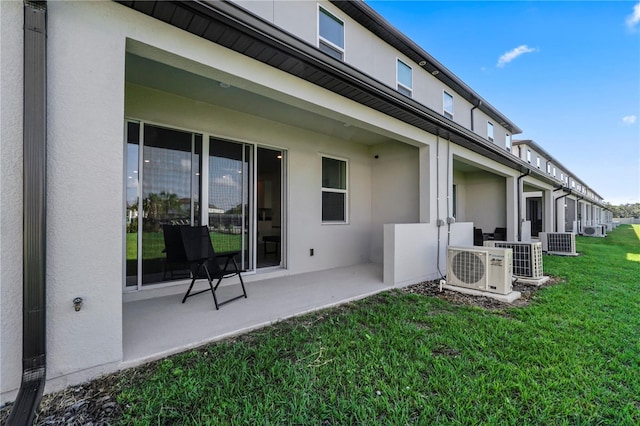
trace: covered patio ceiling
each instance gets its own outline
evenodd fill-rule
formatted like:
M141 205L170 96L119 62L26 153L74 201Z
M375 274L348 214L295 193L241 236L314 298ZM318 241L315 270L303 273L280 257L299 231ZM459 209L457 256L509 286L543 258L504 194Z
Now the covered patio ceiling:
M318 133L325 134L338 138L365 145L374 145L390 141L389 137L358 127L354 120L339 120L297 107L275 99L235 86L222 78L216 79L204 76L129 52L126 55L125 79L127 83L142 86L235 111ZM182 58L176 58L175 61L187 61Z

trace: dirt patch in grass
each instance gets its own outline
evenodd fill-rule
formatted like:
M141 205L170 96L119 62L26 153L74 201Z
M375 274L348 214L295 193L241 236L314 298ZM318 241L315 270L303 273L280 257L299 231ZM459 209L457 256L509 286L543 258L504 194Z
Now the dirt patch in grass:
M115 419L120 418L123 409L115 399L119 390L137 381L149 378L157 368L158 362L153 362L145 365L101 377L95 380L44 396L40 404L35 425L84 425L101 426L113 424ZM439 298L458 305L468 305L490 310L501 311L508 307L520 307L529 305L539 289L557 284L560 279L552 278L540 287L516 282L513 289L521 292L522 297L510 304L486 297L473 296L445 289L440 290L438 281L430 281L412 285L395 291ZM293 324L311 328L315 323L326 319L328 315L320 313L319 316L309 315L288 320ZM442 347L434 351L435 356L455 357L459 354L456 350ZM12 405L8 404L0 410L0 424L6 424ZM251 343L255 340L255 333L232 337L230 340ZM387 298L373 295L369 303L391 303ZM350 309L348 305L335 307L342 313Z

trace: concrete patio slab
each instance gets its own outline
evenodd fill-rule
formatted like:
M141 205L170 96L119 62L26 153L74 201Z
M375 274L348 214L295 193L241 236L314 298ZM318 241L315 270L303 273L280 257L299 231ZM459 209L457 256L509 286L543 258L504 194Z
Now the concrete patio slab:
M182 305L182 293L149 299L123 302L123 368L138 365L214 341L262 327L295 316L363 298L393 288L382 283L382 264L364 264L354 266L309 273L285 276L246 283L248 298L234 301L215 310L211 293L206 293L190 298ZM241 292L240 285L220 286L216 294L221 302ZM206 281L198 284L204 288Z

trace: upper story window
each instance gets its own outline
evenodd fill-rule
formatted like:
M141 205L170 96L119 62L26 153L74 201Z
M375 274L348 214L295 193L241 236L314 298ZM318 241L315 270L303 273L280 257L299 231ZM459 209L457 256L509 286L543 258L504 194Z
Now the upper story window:
M541 161L540 156L537 156L536 162L537 168L540 168L541 166Z
M576 185L575 181L572 181L571 184L572 188L575 188L576 186Z
M557 168L553 167L553 177L556 177L556 169Z
M339 60L344 60L344 22L333 15L320 6L319 11L318 38L318 45L320 50Z
M529 149L527 149L526 156L526 161L530 163L531 163L531 150Z
M510 134L506 134L506 149L507 151L511 151L512 147L512 138Z
M397 59L397 90L401 93L407 96L412 96L412 68L399 59Z
M487 136L488 140L493 142L494 140L494 126L491 122L487 122Z
M323 156L322 159L322 223L347 223L347 198L348 194L347 187L347 161L341 159Z
M550 163L548 163L547 162L546 171L549 175L551 172L551 167Z
M453 96L445 91L443 93L443 113L446 118L453 119L454 113Z
M560 180L564 182L564 173L561 172L560 175Z

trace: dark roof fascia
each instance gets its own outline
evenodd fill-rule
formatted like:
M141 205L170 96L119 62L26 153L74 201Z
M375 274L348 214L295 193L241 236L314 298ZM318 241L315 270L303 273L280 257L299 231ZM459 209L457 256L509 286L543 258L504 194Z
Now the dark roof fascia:
M571 178L585 186L592 192L597 196L602 199L604 198L583 181L579 178L570 170L567 167L557 160L543 148L533 140L529 139L527 140L512 140L512 146L526 145L531 147L540 153L544 155L551 163L555 164L564 170Z
M329 0L334 5L384 41L400 51L421 67L448 86L473 105L480 103L478 108L501 125L509 129L512 134L523 133L520 128L467 85L452 72L412 40L397 29L366 3L360 0L353 1L335 0ZM426 61L425 65L420 65L421 61Z
M349 65L322 52L315 47L233 3L218 1L166 2L115 1L198 36L204 38L320 86L428 132L453 142L509 167L523 172L528 169L541 180L554 186L555 181L540 173L512 154L465 128ZM242 36L287 55L286 61L270 60L260 56L263 49L258 47L249 51ZM220 25L237 32L238 37L214 38L211 33L220 33ZM209 31L212 23L216 31ZM323 76L317 79L318 72Z

